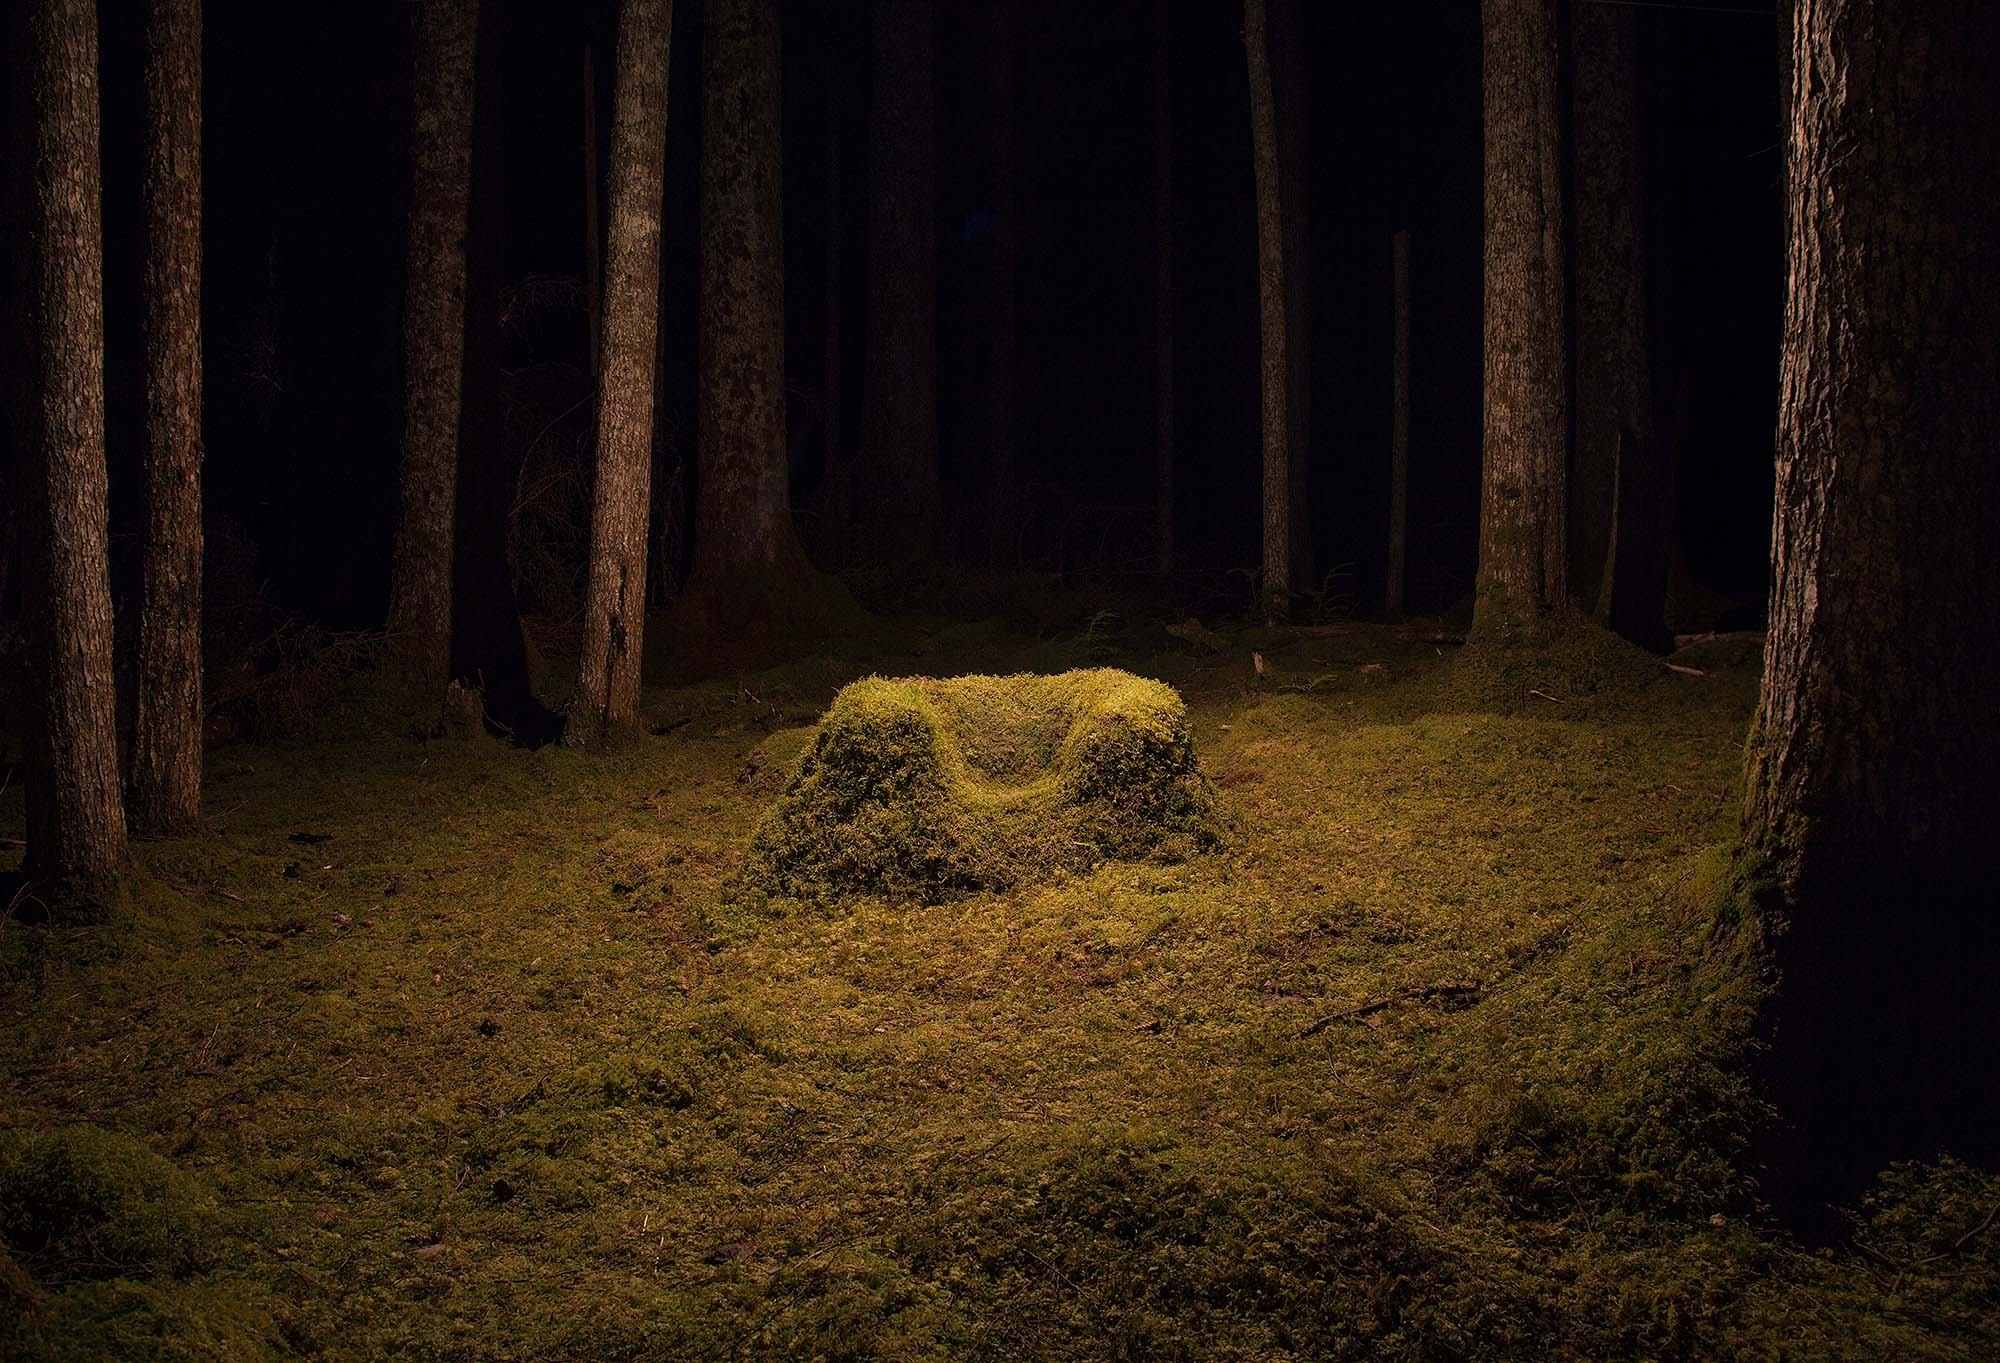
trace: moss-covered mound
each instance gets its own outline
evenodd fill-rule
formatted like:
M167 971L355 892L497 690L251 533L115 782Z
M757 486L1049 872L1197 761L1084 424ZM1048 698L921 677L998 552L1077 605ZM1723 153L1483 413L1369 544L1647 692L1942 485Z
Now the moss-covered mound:
M746 884L775 895L822 900L859 892L930 903L956 893L1004 888L1053 869L1084 869L1105 860L1179 860L1214 843L1214 796L1196 760L1184 705L1173 688L1114 669L1090 669L1049 676L865 679L840 691L784 792L756 829L745 870Z
M207 1225L206 1201L196 1182L138 1141L110 1130L78 1125L51 1132L0 1131L0 1243L44 1284L114 1276L145 1276L185 1272L202 1251Z

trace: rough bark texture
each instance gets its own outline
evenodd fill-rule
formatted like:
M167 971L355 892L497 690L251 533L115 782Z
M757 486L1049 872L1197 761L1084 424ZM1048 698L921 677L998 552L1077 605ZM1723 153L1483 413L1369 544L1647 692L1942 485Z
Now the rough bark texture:
M1401 619L1406 607L1408 458L1410 406L1409 368L1410 342L1409 234L1406 229L1395 232L1392 244L1392 298L1394 310L1392 404L1391 489L1385 600L1385 612L1391 620Z
M1286 281L1281 184L1265 0L1244 0L1244 35L1248 68L1259 253L1260 343L1262 386L1263 514L1262 613L1273 623L1288 617L1291 575L1290 453L1289 449L1290 409Z
M1015 85L1016 14L1013 0L995 0L990 9L989 81L993 208L996 216L991 242L988 416L988 561L994 567L1010 561L1017 533L1018 502L1014 425L1017 330L1016 295L1018 228L1016 176Z
M1795 9L1787 183L1788 291L1779 407L1773 589L1760 718L1750 749L1746 838L1776 879L1774 931L1780 980L1769 1019L1778 1093L1795 1125L1788 1172L1862 1173L1897 1153L1929 1154L1941 1144L1978 1160L1998 1155L2000 1053L1992 1009L2000 856L1990 814L2000 793L2000 450L2000 331L2000 227L1989 198L2000 164L2000 20L1979 0L1928 5L1920 21L1891 0L1800 0Z
M1172 83L1172 42L1171 7L1158 8L1154 34L1153 131L1154 150L1155 304L1155 417L1156 569L1162 573L1172 572L1175 560L1175 512L1174 257Z
M486 715L527 742L539 739L548 716L531 694L524 640L507 552L508 521L520 466L506 437L502 398L501 294L504 282L505 206L503 76L505 8L489 4L479 15L466 273L466 288L453 567L451 675L475 690Z
M713 627L728 628L781 615L797 599L807 571L790 512L786 434L781 159L779 123L780 37L776 0L709 0L703 53L704 83L701 172L698 459L694 555L685 608L701 610Z
M625 0L620 16L610 167L610 205L594 491L584 639L576 696L566 719L565 743L590 744L636 724L644 627L646 560L659 303L659 256L672 0Z
M27 232L27 322L31 367L23 495L26 529L24 597L30 677L26 777L27 876L57 910L103 901L128 857L116 751L111 606L107 567L107 476L104 439L102 262L96 20L92 0L35 0L28 12L30 106L33 116Z
M1310 486L1312 385L1312 304L1310 206L1310 131L1311 93L1305 56L1306 34L1300 0L1271 0L1272 69L1277 128L1286 300L1289 484L1291 587L1296 594L1311 594L1319 591Z
M202 776L202 525L201 172L202 9L200 0L149 0L145 12L143 205L146 233L144 304L146 427L143 475L145 515L141 552L141 601L136 654L136 697L129 777L129 816L134 832L155 836L184 836L198 827Z
M423 0L418 9L411 129L412 184L405 311L405 403L400 504L388 622L403 678L421 693L442 693L450 668L452 570L465 311L467 226L469 214L476 35L479 0Z
M1566 269L1561 175L1557 0L1486 0L1482 9L1485 169L1483 470L1477 615L1481 623L1493 622L1495 610L1518 621L1567 605Z
M1645 647L1668 643L1664 617L1673 505L1667 443L1658 432L1649 339L1641 118L1636 10L1583 3L1570 8L1575 242L1575 444L1570 491L1570 579L1603 623Z
M932 556L939 534L940 494L937 470L935 148L931 5L924 0L875 0L871 14L873 66L869 132L871 155L868 221L866 352L862 445L855 491L853 559L878 565L918 563Z

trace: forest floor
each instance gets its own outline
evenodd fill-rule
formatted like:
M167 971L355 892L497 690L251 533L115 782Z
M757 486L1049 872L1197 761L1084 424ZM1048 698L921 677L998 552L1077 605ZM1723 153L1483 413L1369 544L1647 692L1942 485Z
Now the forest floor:
M1105 618L1060 634L906 617L778 666L662 679L643 698L651 734L609 754L403 738L350 712L313 740L211 753L203 836L142 846L132 908L107 927L0 927L0 1224L18 1228L0 1271L0 1352L73 1358L582 1359L1978 1358L2000 1356L2000 1232L1968 1235L1999 1196L1994 1179L1950 1162L1894 1174L1835 1248L1809 1251L1768 1225L1744 1153L1759 1108L1737 1076L1749 989L1717 919L1756 679L1755 641L1721 639L1676 658L1699 675L1607 650L1605 668L1484 668L1425 629L1343 625L1187 639ZM838 686L859 676L1057 669L1117 664L1178 687L1229 820L1226 847L1182 865L1121 865L932 908L866 902L813 910L731 894L746 839ZM19 791L0 794L0 871L19 858Z

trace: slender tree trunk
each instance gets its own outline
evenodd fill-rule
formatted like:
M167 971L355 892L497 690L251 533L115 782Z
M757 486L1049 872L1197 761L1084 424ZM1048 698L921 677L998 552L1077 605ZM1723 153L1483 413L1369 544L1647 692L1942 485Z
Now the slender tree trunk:
M146 229L145 300L146 439L144 461L145 522L141 550L141 615L138 631L136 705L130 763L129 815L135 831L152 836L183 836L199 826L202 767L202 543L201 165L202 11L200 0L149 0L146 9L146 49L143 81L145 145L142 191Z
M1260 346L1262 386L1263 520L1262 611L1268 623L1288 618L1291 579L1290 428L1289 342L1281 183L1265 0L1244 0L1244 36L1248 65L1259 246Z
M824 149L826 178L823 273L822 387L824 408L823 433L823 467L814 550L822 566L839 564L846 555L846 533L850 508L849 470L844 441L844 369L843 365L844 271L843 158L844 114L841 90L842 68L830 62L825 77Z
M462 374L476 34L479 0L421 0L418 11L411 139L412 186L405 316L405 397L400 511L390 596L389 627L404 680L420 695L441 694L450 672L452 570Z
M1570 8L1575 176L1575 452L1571 484L1570 573L1579 591L1593 592L1598 620L1645 647L1667 644L1665 605L1672 511L1668 447L1658 428L1647 303L1648 259L1645 236L1637 15L1629 8L1581 3Z
M937 468L936 346L935 132L932 78L932 10L928 0L875 0L872 7L873 93L871 98L867 337L861 463L856 509L858 554L877 563L904 565L931 557L939 535L940 495Z
M461 397L460 451L455 510L452 675L479 688L487 715L517 735L547 716L532 696L517 600L507 556L507 524L520 469L505 437L501 395L502 375L501 296L504 272L505 212L503 70L506 9L490 4L480 14L477 31Z
M1400 620L1405 612L1407 557L1407 504L1410 401L1409 367L1410 349L1409 230L1401 228L1394 233L1392 248L1392 285L1394 314L1393 387L1390 512L1385 602L1385 612L1391 620Z
M1175 348L1172 81L1172 40L1171 7L1163 4L1157 10L1154 34L1153 110L1155 267L1155 413L1156 571L1170 574L1175 565L1175 413L1174 356Z
M1310 92L1305 55L1306 33L1300 0L1271 0L1273 88L1277 130L1286 299L1288 423L1291 591L1305 596L1317 592L1320 586L1314 548L1312 504L1310 488L1312 384L1312 297L1310 207Z
M1557 0L1484 0L1485 235L1483 484L1477 616L1480 624L1527 620L1567 607L1566 269L1561 175Z
M28 68L33 127L28 212L28 323L32 368L23 492L28 578L24 585L30 686L26 795L26 876L57 911L79 911L111 897L128 855L116 751L111 608L107 566L107 474L104 439L102 268L96 17L92 0L34 0L28 12Z
M585 746L636 724L644 629L646 562L659 310L660 232L673 0L624 0L620 15L610 170L610 207L597 444L584 640L576 697L565 722L565 743Z
M584 286L590 371L594 380L601 371L602 258L601 253L602 230L600 220L600 160L598 146L596 85L593 51L587 42L583 51L583 72L585 252Z
M1891 0L1797 0L1786 178L1789 276L1779 407L1772 602L1758 725L1749 750L1746 842L1768 867L1778 896L1770 917L1780 981L1768 1020L1778 1094L1796 1138L1779 1176L1865 1175L1890 1157L1949 1148L1978 1162L2000 1156L2000 1035L1991 1006L2000 956L1994 911L2000 853L1990 814L2000 796L2000 483L2000 226L1987 193L2000 173L2000 16L1980 0L1940 0L1917 25Z
M1014 425L1017 329L1016 294L1018 221L1016 179L1015 82L1016 21L1014 0L992 0L989 64L993 205L996 218L992 239L991 298L988 410L989 486L988 562L994 566L1009 560L1017 529L1017 490Z
M693 567L683 608L701 610L712 629L768 622L797 602L807 571L790 513L786 432L780 106L780 39L777 0L709 0L705 35L701 183L700 379L698 403L698 469Z

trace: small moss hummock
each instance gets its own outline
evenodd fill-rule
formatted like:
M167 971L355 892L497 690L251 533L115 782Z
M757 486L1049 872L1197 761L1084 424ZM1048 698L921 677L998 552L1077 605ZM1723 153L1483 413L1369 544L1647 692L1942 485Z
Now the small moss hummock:
M1215 843L1213 791L1197 763L1183 701L1171 687L1116 669L1090 669L1045 676L867 679L848 685L835 699L786 789L754 833L744 881L773 895L822 900L859 892L930 903L957 893L1002 889L1056 869L1084 869L1107 860L1180 860Z

